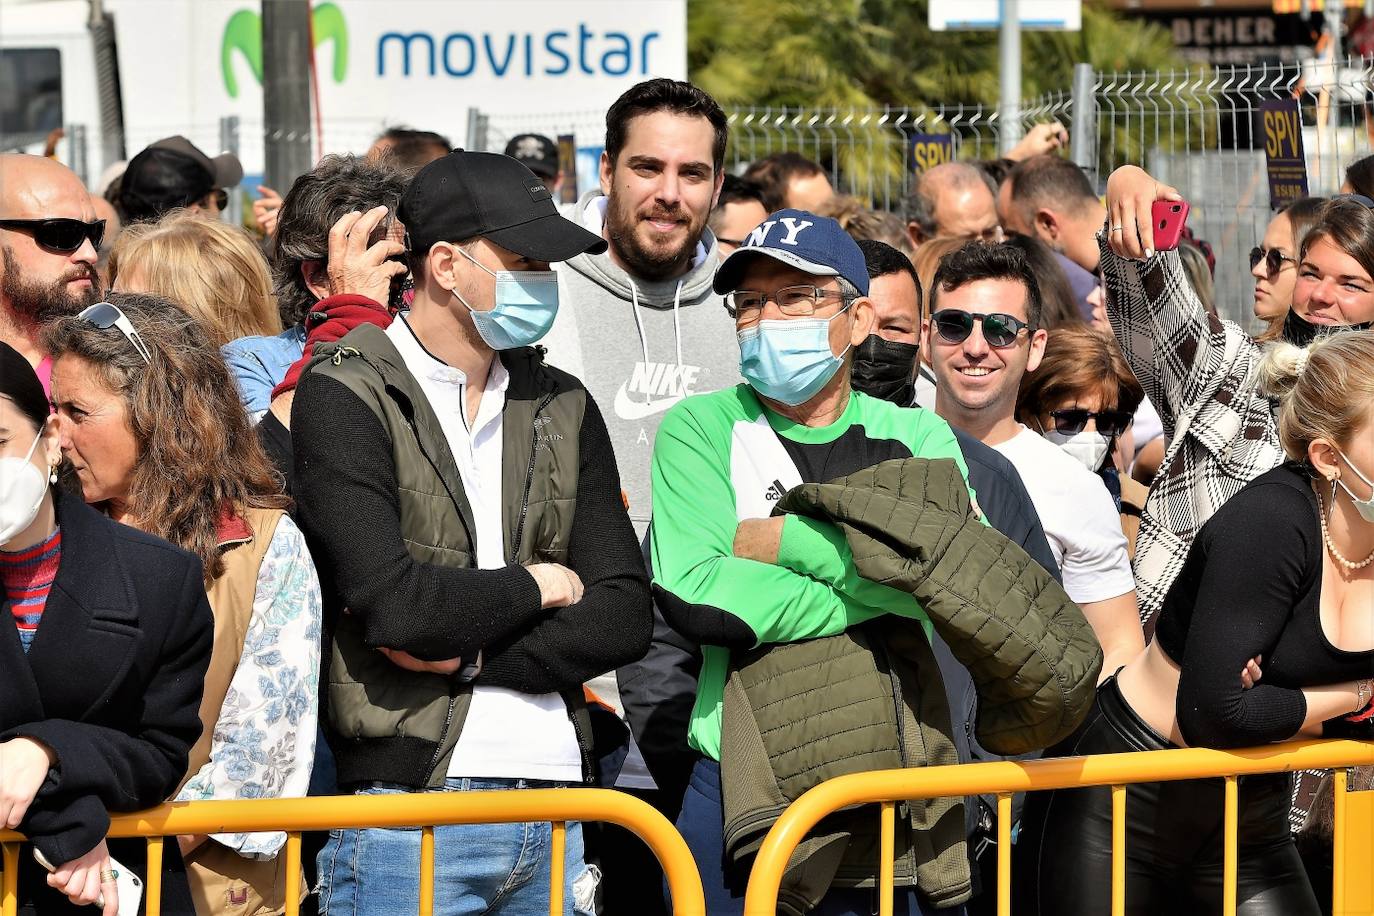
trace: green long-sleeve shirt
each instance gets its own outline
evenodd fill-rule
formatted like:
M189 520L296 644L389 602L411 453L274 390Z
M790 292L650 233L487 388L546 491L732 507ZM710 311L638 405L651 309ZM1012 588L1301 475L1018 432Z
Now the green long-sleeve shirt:
M796 516L785 517L777 565L734 557L733 544L739 518L762 517L788 487L781 481L825 482L894 457L951 458L967 473L957 441L946 423L930 411L905 408L855 392L838 421L823 427L803 427L765 409L747 385L686 399L667 412L657 434L651 471L653 513L651 547L656 583L686 601L719 610L724 624L737 631L742 623L753 636L755 645L790 642L832 635L887 612L929 623L916 601L908 594L858 577L843 532L829 523ZM689 730L689 744L714 759L719 759L721 704L729 650L703 644L703 664ZM796 471L779 467L789 458Z

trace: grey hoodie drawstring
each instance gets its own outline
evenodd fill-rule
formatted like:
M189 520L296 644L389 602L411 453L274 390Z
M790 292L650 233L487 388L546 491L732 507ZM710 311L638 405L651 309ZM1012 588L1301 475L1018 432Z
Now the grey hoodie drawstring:
M632 294L632 312L641 343L643 363L646 381L649 373L649 353L647 343L647 337L639 313L639 305L637 287L633 281L627 276ZM646 383L646 390L644 394L644 404L651 403L652 395Z
M680 379L683 365L680 325L680 300L683 282L679 279L676 289L673 306L674 324L676 348L676 360Z
M639 314L639 303L637 287L627 276L632 294L632 311L641 343L644 369L646 381L649 375L649 353L646 333ZM678 378L681 378L683 364L680 322L680 299L684 280L678 280L673 305L676 361L678 368ZM644 394L644 403L648 404L652 403L652 393L646 390Z

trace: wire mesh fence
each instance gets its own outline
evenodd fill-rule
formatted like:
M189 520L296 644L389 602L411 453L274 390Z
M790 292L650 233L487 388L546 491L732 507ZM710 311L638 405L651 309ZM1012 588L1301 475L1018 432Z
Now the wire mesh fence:
M1374 57L1159 71L1096 73L1080 64L1071 87L1022 101L1018 115L1019 130L1056 119L1071 131L1071 155L1101 191L1112 169L1126 163L1140 164L1161 180L1180 188L1193 207L1190 225L1217 252L1216 299L1222 315L1250 325L1251 281L1245 254L1262 236L1271 214L1260 113L1263 102L1284 99L1297 101L1310 193L1329 196L1340 188L1345 166L1374 148ZM855 196L874 208L900 212L917 174L912 156L912 142L934 136L948 139L954 159L988 161L999 156L1000 115L989 105L932 104L873 108L730 108L727 168L736 173L763 156L782 151L797 152L823 165L837 191ZM444 133L456 146L501 151L516 134L572 135L578 152L579 184L592 186L604 136L604 110L541 112L534 107L517 113L470 109L447 114L440 123L417 125ZM126 146L132 152L163 136L181 133L205 150L233 150L256 162L269 139L262 122L228 120L190 125L141 125L128 131ZM357 118L328 118L315 142L315 152L363 152L387 125ZM99 163L74 149L69 157L95 182Z
M1374 58L1351 58L1336 63L1316 61L1117 73L1092 73L1074 87L1022 101L1019 114L1020 130L1055 119L1081 139L1073 144L1074 157L1101 191L1113 168L1129 163L1142 165L1159 179L1180 188L1193 207L1190 223L1197 235L1210 242L1217 256L1216 297L1220 313L1247 326L1253 324L1247 252L1261 238L1271 214L1260 113L1265 100L1297 100L1311 194L1325 196L1339 191L1345 166L1374 148ZM916 176L910 156L913 140L928 135L947 135L957 160L992 160L999 155L999 114L990 105L935 105L862 109L749 107L729 109L730 137L726 166L735 173L762 156L784 151L798 152L826 167L837 190L860 198L875 208L899 212ZM598 152L604 138L604 112L581 111L549 114L482 112L470 121L469 143L498 151L517 133L574 134L578 148Z

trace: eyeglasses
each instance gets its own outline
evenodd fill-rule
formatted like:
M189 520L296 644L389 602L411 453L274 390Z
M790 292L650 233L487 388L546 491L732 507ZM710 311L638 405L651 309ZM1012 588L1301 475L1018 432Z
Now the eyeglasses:
M216 209L221 212L227 210L228 200L228 190L216 188L212 190L207 196L211 197Z
M808 317L814 314L822 298L844 298L843 292L827 290L810 285L797 285L781 288L770 294L753 290L738 290L725 294L725 310L738 324L747 325L756 322L769 298L776 302L783 315L790 317Z
M113 327L119 330L134 347L147 365L151 365L151 352L131 322L117 306L107 302L102 302L91 305L76 316L103 331Z
M1267 250L1261 247L1253 247L1248 254L1251 271L1263 260L1265 264L1266 273L1268 277L1273 278L1282 270L1285 262L1297 263L1296 259L1285 255L1275 247Z
M1089 419L1096 419L1096 430L1109 438L1114 438L1122 434L1133 421L1133 415L1125 411L1113 410L1093 411L1077 408L1065 408L1049 412L1056 430L1065 434L1076 434L1084 429Z
M952 344L962 343L971 335L975 320L981 321L983 336L989 345L995 348L1006 348L1015 344L1021 332L1030 328L1027 323L1003 313L978 314L956 309L942 309L930 316L936 331L942 340Z
M85 241L89 240L94 248L98 249L103 238L106 224L104 220L88 222L67 218L51 218L47 219L18 219L0 220L0 228L29 233L40 247L59 253L70 254L80 249Z

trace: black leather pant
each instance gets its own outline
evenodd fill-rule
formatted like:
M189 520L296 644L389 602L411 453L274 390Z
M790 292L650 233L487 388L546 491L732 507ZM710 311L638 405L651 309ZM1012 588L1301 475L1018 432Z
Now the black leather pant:
M1215 778L1128 785L1126 809L1126 910L1127 914L1219 914L1222 905L1224 781ZM1112 812L1110 787L1029 793L1015 851L1016 913L1033 916L1100 916L1110 912ZM1288 828L1289 784L1286 774L1241 777L1239 787L1237 900L1239 916L1319 916L1320 911ZM1089 718L1071 740L1058 750L1061 755L1085 755L1162 749L1172 746L1130 710L1113 677L1101 686Z

